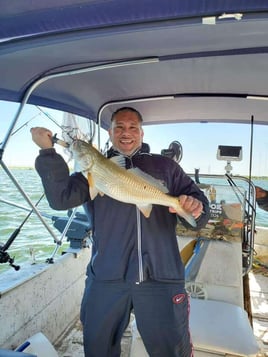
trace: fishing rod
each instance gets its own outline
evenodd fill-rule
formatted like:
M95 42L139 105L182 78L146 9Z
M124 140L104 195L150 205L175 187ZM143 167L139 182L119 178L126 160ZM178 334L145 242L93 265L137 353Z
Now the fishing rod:
M23 127L27 126L32 120L41 115L40 114L39 112L38 114L37 114L29 119L28 121L23 124L18 128L14 131L12 132L11 136L15 135L16 133L20 131ZM1 145L4 143L2 142L0 144Z
M85 135L81 133L79 127L78 123L75 118L75 116L72 117L72 121L73 120L76 127L66 123L61 125L47 112L46 112L41 108L38 106L36 106L38 109L43 114L56 125L60 128L63 134L67 135L68 139L69 140L73 140L73 138L70 134L71 131L75 131L76 135L75 134L72 136L76 137L78 132L83 138L85 138L89 135L90 138L94 138L93 137L96 131L92 128L90 120L90 127L89 129L90 133ZM70 147L68 146L70 145L66 142L62 142L62 144L58 144L66 148ZM63 121L67 119L68 121L68 116L71 113L67 113L67 115L66 119L63 119ZM53 142L54 143L57 141Z
M52 138L51 137L52 143L52 144L56 144L55 143L65 148L69 148L70 146L71 145L66 142L62 140L57 138L57 134L54 134Z
M14 264L14 259L16 258L11 258L9 254L7 252L8 249L14 241L20 232L22 228L29 218L33 212L34 210L32 209L25 218L20 225L11 235L7 241L4 245L0 246L0 263L6 263L8 262L10 266L12 266L17 272L20 268L20 266ZM44 194L42 194L35 206L36 207L40 202L44 196Z
M35 107L38 108L39 111L43 114L49 119L56 125L60 128L62 129L61 125L48 113L43 110L43 109L38 106Z

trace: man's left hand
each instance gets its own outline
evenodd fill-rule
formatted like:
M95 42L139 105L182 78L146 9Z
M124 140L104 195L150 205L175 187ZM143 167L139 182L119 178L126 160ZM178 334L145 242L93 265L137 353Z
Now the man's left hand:
M181 195L178 199L183 209L188 212L192 214L192 215L196 220L202 214L203 210L203 206L202 202L195 198L194 197L185 195ZM169 211L172 213L176 213L176 211L172 208L170 206Z

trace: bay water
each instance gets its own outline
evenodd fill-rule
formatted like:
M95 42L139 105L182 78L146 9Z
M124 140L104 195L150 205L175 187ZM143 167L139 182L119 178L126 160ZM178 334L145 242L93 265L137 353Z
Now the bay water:
M26 261L34 262L45 262L53 253L56 247L54 240L35 213L29 215L30 207L4 170L0 167L0 245L5 244L14 231L22 226L18 235L8 250L9 255L15 260L15 264L20 264ZM43 193L43 188L40 178L34 168L12 168L11 173L21 185L26 193L35 205L38 201ZM45 196L37 206L43 218L48 224L58 239L61 239L61 234L52 224L52 216L63 217L67 217L67 211L55 211L50 208ZM261 210L257 205L256 225L268 226L268 212ZM268 190L268 179L253 179L254 184ZM65 236L61 246L57 253L58 256L70 245ZM0 273L8 269L13 269L6 263L0 265ZM24 209L6 203L11 202L16 205L22 206L28 209L28 211ZM22 224L28 215L26 222Z
M45 262L53 253L56 247L54 239L34 212L30 214L31 208L25 199L21 194L3 169L0 168L0 245L5 244L15 230L19 228L19 233L8 250L10 257L14 259L14 264L18 265L26 261L37 262ZM57 238L61 240L61 233L53 225L52 216L67 217L67 211L55 211L50 208L45 197L40 199L43 193L43 189L40 178L34 168L14 168L9 170L23 188L30 200L35 204L40 200L37 206L43 218ZM64 237L63 243L58 250L57 255L61 253L69 244ZM0 272L4 271L11 268L8 263L0 264ZM25 209L14 206L5 202L11 202L15 205L24 207Z

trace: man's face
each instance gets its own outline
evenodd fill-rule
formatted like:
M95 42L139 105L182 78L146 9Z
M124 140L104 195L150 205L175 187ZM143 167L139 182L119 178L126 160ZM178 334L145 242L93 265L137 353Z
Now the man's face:
M129 156L138 149L142 145L143 133L142 127L138 117L136 113L131 111L125 110L116 114L109 130L109 134L114 148L123 154Z

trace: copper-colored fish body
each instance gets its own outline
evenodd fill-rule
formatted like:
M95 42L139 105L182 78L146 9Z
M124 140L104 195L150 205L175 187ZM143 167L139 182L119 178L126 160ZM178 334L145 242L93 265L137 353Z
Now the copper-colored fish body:
M77 139L70 147L75 159L79 164L81 169L88 179L90 190L90 195L91 199L95 198L97 194L104 194L122 202L135 204L145 217L149 217L152 209L152 205L156 204L174 208L178 215L182 217L193 226L196 226L193 216L184 210L181 206L178 198L167 194L167 189L155 179L149 175L136 168L128 170L124 168L122 163L123 157L115 157L109 160L104 156L89 143Z

